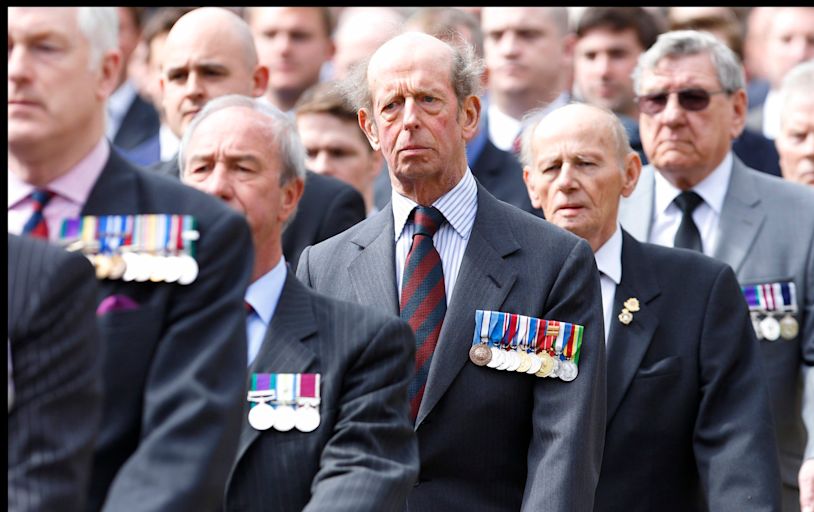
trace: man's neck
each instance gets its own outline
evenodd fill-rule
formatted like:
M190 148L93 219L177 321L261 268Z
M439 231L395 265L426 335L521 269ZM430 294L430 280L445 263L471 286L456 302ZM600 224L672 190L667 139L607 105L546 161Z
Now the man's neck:
M48 144L37 144L24 148L18 147L13 149L9 145L8 156L8 169L24 181L36 187L42 187L62 176L75 166L92 151L101 138L101 135L92 141L88 140L83 143L76 143L55 147Z
M490 91L490 101L494 103L503 113L520 121L526 113L532 110L546 107L560 95L560 91L551 92L541 96L538 91L533 91L527 90L522 92L512 93L502 93L498 91Z
M293 109L300 95L300 92L288 91L277 91L269 89L266 95L267 100L274 106L281 110L282 112L287 113Z

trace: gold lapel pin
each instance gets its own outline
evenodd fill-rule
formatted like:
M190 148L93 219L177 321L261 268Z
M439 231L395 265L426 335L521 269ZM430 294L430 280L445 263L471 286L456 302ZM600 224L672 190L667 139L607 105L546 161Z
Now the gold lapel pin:
M633 313L640 311L640 305L639 301L635 297L631 297L624 302L624 306L621 312L618 316L619 321L623 324L627 325L631 323L633 319Z

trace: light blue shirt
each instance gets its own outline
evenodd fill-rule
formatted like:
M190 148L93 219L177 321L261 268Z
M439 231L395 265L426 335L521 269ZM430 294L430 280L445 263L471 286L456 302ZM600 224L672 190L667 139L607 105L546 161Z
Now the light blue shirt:
M248 364L251 365L256 357L262 344L279 300L284 285L287 272L285 259L281 258L277 265L270 271L249 285L245 295L245 300L255 309L251 314L247 315L246 322L248 349Z
M432 205L442 213L447 221L439 229L433 237L433 243L440 256L444 275L446 300L449 304L465 250L473 227L477 209L477 183L468 167L465 175L454 188L435 201ZM411 211L419 204L393 190L392 201L396 247L396 267L398 291L401 297L403 268L412 243L415 226L413 222L407 222Z

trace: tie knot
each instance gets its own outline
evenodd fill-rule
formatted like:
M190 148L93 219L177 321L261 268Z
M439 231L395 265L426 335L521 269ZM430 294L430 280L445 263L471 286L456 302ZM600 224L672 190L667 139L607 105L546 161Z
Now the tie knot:
M685 214L692 214L696 207L702 203L703 199L695 191L682 191L674 200L674 202L681 211Z
M445 219L442 213L434 207L417 206L414 212L415 235L421 234L430 237L434 236L434 235L443 223Z
M31 193L31 197L35 203L34 208L35 211L40 212L43 210L50 200L54 197L55 193L49 190L45 189L36 189Z

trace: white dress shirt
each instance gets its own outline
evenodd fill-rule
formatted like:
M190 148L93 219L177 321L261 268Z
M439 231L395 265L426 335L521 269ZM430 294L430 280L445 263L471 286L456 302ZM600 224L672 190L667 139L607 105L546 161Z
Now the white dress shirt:
M704 254L710 256L714 254L718 239L718 225L723 204L732 170L733 158L731 150L714 171L692 189L704 200L695 209L692 216L701 237ZM673 201L682 191L675 187L662 176L660 172L655 172L655 184L653 217L648 241L663 246L674 247L674 239L681 221L682 213L679 208Z
M520 133L523 127L522 121L502 112L493 102L490 102L487 110L489 138L495 146L504 151L513 151L514 141ZM569 95L565 92L563 92L543 109L543 115L548 113L561 106L565 105L568 101Z
M446 221L433 236L433 243L441 258L444 277L446 299L449 304L463 257L472 229L477 211L477 185L471 171L467 168L465 175L454 188L442 196L431 205L437 208L444 216ZM415 229L414 222L407 222L411 212L418 204L393 190L391 195L393 212L396 247L395 253L396 261L396 275L399 297L401 296L403 271Z
M616 288L621 281L622 273L621 253L622 251L622 232L617 221L617 226L613 235L595 252L595 259L600 275L600 281L604 316L605 338L606 345L608 339L613 313L613 307L615 298Z

